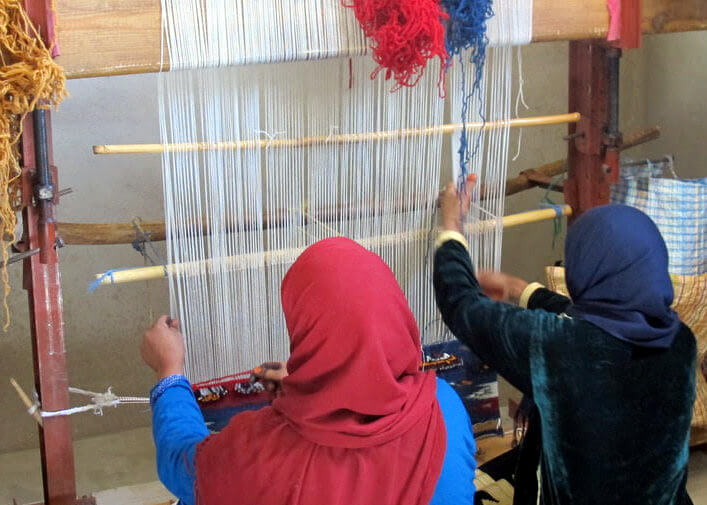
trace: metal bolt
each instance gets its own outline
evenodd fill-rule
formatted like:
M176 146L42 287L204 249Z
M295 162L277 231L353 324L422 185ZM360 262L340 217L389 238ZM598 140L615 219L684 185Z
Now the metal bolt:
M563 140L568 141L578 138L584 137L585 136L585 132L576 132L574 133L563 137Z
M49 200L53 199L54 195L53 187L49 185L45 186L38 186L36 195L39 200Z

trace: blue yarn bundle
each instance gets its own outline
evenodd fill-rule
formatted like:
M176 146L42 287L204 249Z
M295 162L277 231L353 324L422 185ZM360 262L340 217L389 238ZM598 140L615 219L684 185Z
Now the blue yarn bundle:
M469 105L475 95L480 95L480 88L485 63L488 40L486 33L486 21L493 16L492 0L441 0L442 7L449 15L446 32L446 46L449 57L448 69L455 55L459 56L460 68L462 76L462 89L466 89L466 73L464 69L464 60L461 53L465 50L470 50L469 62L474 66L473 86L470 93L465 96L462 101L462 128L459 151L460 169L460 185L464 184L471 158L477 154L481 137L477 134L473 151L469 151L466 132L466 126ZM480 100L480 115L484 120L484 100Z

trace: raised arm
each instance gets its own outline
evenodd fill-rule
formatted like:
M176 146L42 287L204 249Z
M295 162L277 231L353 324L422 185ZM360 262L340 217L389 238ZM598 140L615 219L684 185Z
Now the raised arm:
M178 330L178 322L169 320L166 316L162 316L144 335L141 351L144 360L157 374L160 380L152 390L150 396L153 415L153 436L156 449L158 476L167 489L186 505L194 505L195 462L196 446L209 435L203 417L186 378L183 374L184 358L184 344L182 335Z
M456 337L466 344L486 363L491 366L512 384L524 393L531 394L530 361L530 339L532 327L535 323L533 313L505 303L493 301L484 295L474 275L469 255L462 238L447 234L444 241L440 243L435 255L434 266L434 285L437 304L445 323Z
M518 389L527 394L532 394L530 363L530 350L534 337L547 332L557 331L560 318L543 311L532 311L489 299L484 293L475 275L465 240L461 233L461 218L468 212L469 192L459 195L454 185L450 183L440 197L443 230L438 237L434 265L434 285L437 304L445 322L455 336L470 346L481 359L494 368ZM516 298L522 298L528 285L522 280L522 285L515 284ZM466 182L469 189L474 185L475 177Z

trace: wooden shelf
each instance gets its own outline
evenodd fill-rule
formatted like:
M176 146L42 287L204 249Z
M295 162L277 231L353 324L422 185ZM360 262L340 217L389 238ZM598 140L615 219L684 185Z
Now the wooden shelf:
M153 72L159 71L160 65L161 44L160 23L160 0L56 0L58 15L58 36L62 54L57 60L66 70L68 78L75 78ZM534 0L534 42L606 37L608 25L608 13L605 0ZM644 0L643 15L643 29L645 33L661 33L707 29L707 2L672 0Z
M513 449L512 448L513 437L510 435L505 435L503 436L496 436L479 439L476 440L477 450L476 459L479 466Z

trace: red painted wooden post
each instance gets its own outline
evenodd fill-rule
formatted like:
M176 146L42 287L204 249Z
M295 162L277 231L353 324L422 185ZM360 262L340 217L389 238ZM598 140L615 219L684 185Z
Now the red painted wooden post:
M622 140L619 127L619 65L622 49L640 48L642 42L641 25L642 0L620 0L617 40L607 43L596 40L570 41L569 68L569 111L581 113L582 119L578 124L569 124L568 177L564 190L565 200L573 209L572 221L591 208L609 203L611 184L618 180L620 168L620 150Z
M610 185L615 175L610 167L605 164L606 147L604 143L604 134L609 124L609 70L607 54L608 48L599 41L574 41L570 43L569 66L569 110L580 113L582 118L578 124L569 124L568 177L564 187L565 200L573 209L573 220L590 208L609 203L610 195Z
M24 260L24 286L28 294L34 364L35 385L43 409L51 411L69 408L68 381L64 332L62 298L58 257L54 243L55 229L52 201L41 201L37 197L51 195L56 185L56 177L45 180L41 195L38 194L37 168L43 158L48 165L52 163L50 112L46 111L40 114L28 115L24 121L21 145L23 201L26 205L23 210L23 244L27 249L41 248L41 253ZM48 505L74 505L76 501L75 475L71 423L70 417L44 418L39 431L44 493L44 503ZM51 0L26 0L25 6L34 24L39 27L43 37L53 33L53 26L47 15L51 12ZM35 124L44 123L44 129L40 127L35 128Z
M35 385L43 410L61 410L69 407L68 382L64 336L63 311L58 256L53 244L48 244L44 256L46 263L42 263L42 256L35 255L25 260L24 269L24 286L28 293L34 363ZM45 505L67 505L75 503L76 495L71 423L70 417L56 417L43 419L44 427L39 429ZM23 170L23 190L29 204L23 209L24 244L28 249L40 248L40 207L32 202L35 170L35 142L32 115L25 119L22 142ZM45 227L54 228L54 223L45 223ZM47 141L51 152L51 138Z

